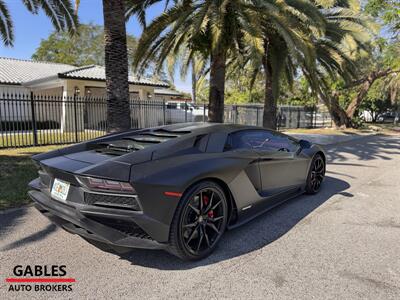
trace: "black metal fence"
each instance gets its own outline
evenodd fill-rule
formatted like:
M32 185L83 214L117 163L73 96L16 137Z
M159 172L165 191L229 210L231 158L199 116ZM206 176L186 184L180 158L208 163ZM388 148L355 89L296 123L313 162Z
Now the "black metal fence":
M76 96L72 97L37 95L32 93L28 94L0 95L0 148L74 143L105 135L107 126L106 121L107 104L105 98ZM207 122L208 108L206 104L196 105L190 102L157 100L142 100L130 99L131 128L138 128L152 127L167 124L186 122ZM278 123L279 129L320 127L331 126L331 120L327 112L322 112L315 108L311 108L287 106L283 106L278 108ZM235 123L262 126L263 107L254 105L226 105L224 118L226 123Z
M332 127L332 120L328 111L321 110L317 107L291 106L279 106L277 113L277 122L278 130L281 130L297 128L309 128ZM259 105L229 105L225 107L225 112L224 121L228 123L233 123L251 125L262 126L263 122L263 106Z

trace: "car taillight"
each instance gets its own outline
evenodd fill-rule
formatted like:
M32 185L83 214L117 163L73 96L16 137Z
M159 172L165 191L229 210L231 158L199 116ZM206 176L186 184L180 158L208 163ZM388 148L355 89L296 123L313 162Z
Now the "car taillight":
M126 182L122 182L109 180L105 179L88 177L77 176L77 179L80 184L85 187L92 190L101 190L130 193L136 194L135 190L130 183Z

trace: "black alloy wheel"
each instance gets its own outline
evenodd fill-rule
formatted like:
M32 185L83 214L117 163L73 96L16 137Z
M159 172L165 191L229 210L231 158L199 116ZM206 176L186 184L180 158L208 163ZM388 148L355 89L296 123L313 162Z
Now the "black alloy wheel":
M193 260L200 259L207 256L213 251L226 228L228 216L228 208L226 198L224 192L218 185L213 182L202 182L191 189L183 198L181 204L176 213L177 220L174 219L171 229L171 236L170 241L172 253L186 260Z
M323 157L319 154L318 154L313 158L307 180L306 191L309 194L316 194L320 189L322 183L325 176L325 163Z

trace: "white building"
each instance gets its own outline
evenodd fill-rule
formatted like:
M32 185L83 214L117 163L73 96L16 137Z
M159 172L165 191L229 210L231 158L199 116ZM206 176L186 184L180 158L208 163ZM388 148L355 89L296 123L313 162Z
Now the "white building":
M105 97L105 67L94 65L80 67L64 64L17 59L0 57L0 121L29 121L32 117L29 101L21 102L9 100L22 98L29 99L32 92L35 96L53 96L55 100L61 102L54 105L57 109L37 117L37 121L51 120L60 123L61 130L65 131L74 130L75 123L80 127L96 121L87 118L88 110L97 117L97 122L105 120L105 111L103 110L99 118L99 113L91 111L99 107L85 105L78 106L77 122L75 122L72 106L68 105L68 100L75 96L87 96L80 99L97 98ZM130 75L128 79L130 99L151 100L169 100L174 97L179 97L180 93L168 89L168 83ZM42 108L40 102L35 100L35 106L38 111Z

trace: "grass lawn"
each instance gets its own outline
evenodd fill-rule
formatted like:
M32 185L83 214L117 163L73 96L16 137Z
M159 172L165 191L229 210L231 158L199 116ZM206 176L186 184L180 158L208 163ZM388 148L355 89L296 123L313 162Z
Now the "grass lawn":
M30 201L27 195L27 186L28 182L37 177L37 170L30 157L35 154L50 151L64 146L45 146L41 147L35 147L14 149L0 150L0 210L8 208L17 207L30 202Z
M388 124L369 124L367 123L361 128L356 129L352 128L345 129L329 128L324 128L302 129L303 128L296 129L292 129L284 130L284 133L303 134L311 134L334 135L341 135L358 134L362 134L374 132L379 132L385 134L395 134L400 132L400 125Z
M312 134L333 135L341 135L356 134L365 132L364 128L360 130L358 129L345 129L345 130L333 128L320 128L306 129L300 128L298 129L289 129L284 131L285 133Z
M39 130L37 134L38 145L55 144L59 144L76 143L76 137L78 141L83 141L95 138L107 134L103 131L89 130L78 132L77 137L75 134L75 132L62 132L59 130ZM0 137L0 148L3 147L30 146L34 144L33 139L33 134L30 132L26 132L22 133L3 133Z
M374 128L374 130L378 130L386 134L400 134L400 124L396 124L396 125L391 123L387 124L388 123L384 124L376 123L375 124L371 124L370 127Z

